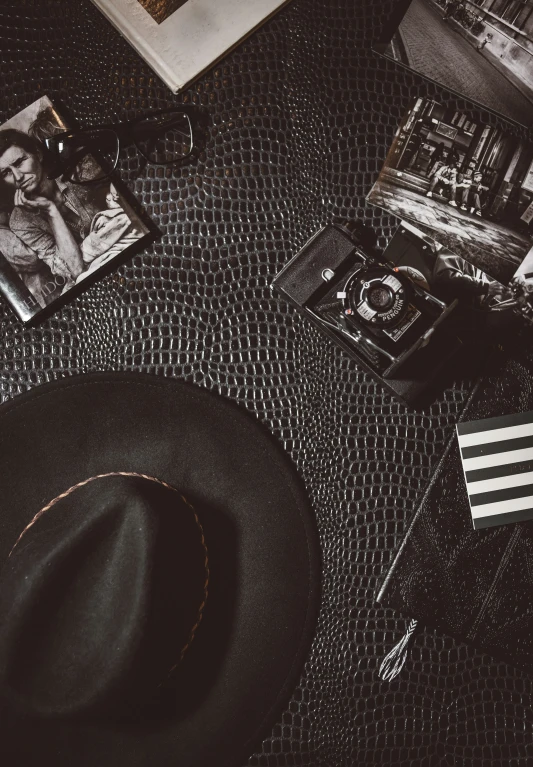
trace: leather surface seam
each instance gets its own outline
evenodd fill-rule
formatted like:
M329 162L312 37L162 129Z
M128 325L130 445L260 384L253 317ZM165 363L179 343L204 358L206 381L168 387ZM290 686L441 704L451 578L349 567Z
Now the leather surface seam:
M502 555L497 569L490 587L487 592L486 597L471 628L466 634L467 640L473 640L475 637L488 608L492 597L499 583L513 552L521 537L522 533L521 527L517 526L513 532Z

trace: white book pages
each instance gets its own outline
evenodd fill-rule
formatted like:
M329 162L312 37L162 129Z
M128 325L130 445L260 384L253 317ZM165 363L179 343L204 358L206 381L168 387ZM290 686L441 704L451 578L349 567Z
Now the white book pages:
M139 0L91 0L175 94L181 91L208 69L290 0L188 0L159 24Z

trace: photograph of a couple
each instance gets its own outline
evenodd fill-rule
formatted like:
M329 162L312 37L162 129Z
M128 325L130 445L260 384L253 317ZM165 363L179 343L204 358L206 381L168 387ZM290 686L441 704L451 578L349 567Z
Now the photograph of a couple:
M50 175L47 168L45 138L63 133L67 127L47 97L43 97L0 127L0 275L4 295L9 299L13 293L17 293L31 315L52 303L88 276L101 268L146 234L148 229L110 181L93 185L84 185ZM91 168L99 168L93 157L82 160ZM5 284L19 279L20 285Z
M405 116L399 127L380 174L368 197L368 201L412 223L446 247L501 282L508 282L531 249L533 244L533 147L530 142L516 137L500 127L488 125L445 104L419 98Z

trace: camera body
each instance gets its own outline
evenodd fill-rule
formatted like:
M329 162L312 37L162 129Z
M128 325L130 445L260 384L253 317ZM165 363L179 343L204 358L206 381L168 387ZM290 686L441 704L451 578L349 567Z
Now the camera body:
M461 345L447 320L458 302L447 304L432 295L413 275L414 270L404 270L388 263L350 224L329 224L312 237L300 251L275 278L273 286L332 339L380 380L388 388L405 402L412 403L431 382Z

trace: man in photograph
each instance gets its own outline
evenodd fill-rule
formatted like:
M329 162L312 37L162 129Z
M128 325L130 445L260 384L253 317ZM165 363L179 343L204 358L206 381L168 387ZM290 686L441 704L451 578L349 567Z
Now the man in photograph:
M472 212L481 217L482 215L482 194L489 189L483 185L483 174L479 171L474 174L472 181L468 184L463 185L461 209L465 211L469 210Z
M471 168L468 168L465 172L459 171L456 178L455 191L456 194L455 199L459 206L462 206L463 199L465 191L466 190L470 189L473 181L473 173Z
M0 130L0 182L14 193L14 207L9 220L9 228L23 242L46 264L63 290L72 285L84 268L81 247L81 242L88 231L98 207L90 204L87 197L79 192L74 185L48 178L43 161L43 150L35 140L22 131L11 129Z
M456 184L459 162L454 165L443 165L439 167L432 178L429 191L425 195L430 198L442 188L446 190L448 195L448 201L450 205L457 207L457 203L455 202Z

